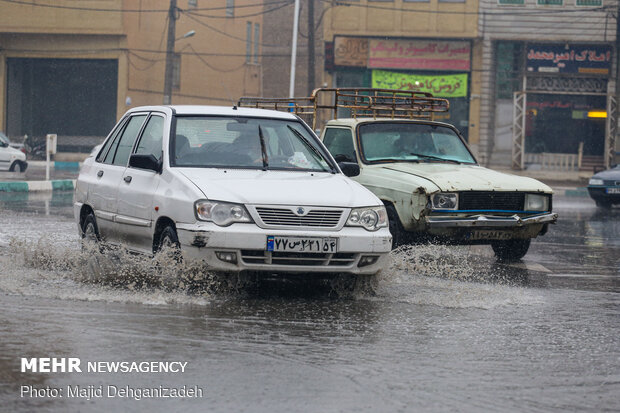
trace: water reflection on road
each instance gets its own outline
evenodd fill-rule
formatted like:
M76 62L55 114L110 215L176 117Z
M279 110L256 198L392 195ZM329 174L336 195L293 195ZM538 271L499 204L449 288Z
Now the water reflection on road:
M488 247L420 246L393 254L391 266L383 272L376 294L340 297L324 283L264 282L252 291L213 293L204 290L188 292L186 284L173 289L135 281L136 274L149 273L121 253L113 282L88 279L90 254L81 253L70 206L72 194L57 194L49 198L0 196L0 367L0 396L9 411L63 410L96 411L105 410L299 412L332 411L592 411L620 409L620 261L620 209L602 213L587 199L556 198L555 205L561 221L535 242L523 262L511 265L496 263ZM108 385L139 387L197 385L205 391L201 399L103 399L87 400L19 397L19 385L26 383L33 386ZM19 357L78 357L85 361L187 360L188 364L184 374L122 373L86 373L40 374L19 372Z

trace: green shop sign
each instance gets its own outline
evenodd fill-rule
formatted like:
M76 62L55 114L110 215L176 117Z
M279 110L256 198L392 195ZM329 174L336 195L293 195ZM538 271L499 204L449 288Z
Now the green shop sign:
M381 70L372 70L372 88L399 89L426 92L431 92L435 97L451 98L466 97L468 92L468 74L442 75L423 75L400 73Z

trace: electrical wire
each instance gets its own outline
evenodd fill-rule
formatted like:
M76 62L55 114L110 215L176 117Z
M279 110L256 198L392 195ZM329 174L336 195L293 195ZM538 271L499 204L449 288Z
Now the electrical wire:
M232 16L212 15L202 14L194 11L198 9L190 9L184 10L186 13L201 17L217 19L226 19L245 18L268 14L272 12L276 11L294 4L291 0L286 0L278 2L274 2L271 4L275 4L282 3L270 9L254 13L243 15L235 15L234 12Z
M416 9L404 8L355 3L351 2L327 0L319 0L324 3L332 5L334 7L346 7L363 8L377 10L393 11L405 13L434 14L439 15L443 14L454 15L472 15L479 16L483 14L492 15L506 15L510 16L519 15L563 14L566 13L578 13L587 12L608 11L608 10L617 11L617 6L612 5L588 8L586 7L580 7L576 9L561 9L543 10L539 9L533 10L519 10L512 8L501 9L506 11L494 11L489 6L486 10L470 11L447 11L423 9Z

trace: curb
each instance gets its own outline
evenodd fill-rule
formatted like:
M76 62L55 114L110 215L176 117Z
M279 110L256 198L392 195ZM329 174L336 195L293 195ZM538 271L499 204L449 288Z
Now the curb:
M54 191L72 191L75 187L75 180L67 179L65 180L35 181L0 182L0 192L31 192Z
M572 188L552 188L554 192L554 195L556 195L568 197L589 197L589 194L586 187L574 187Z

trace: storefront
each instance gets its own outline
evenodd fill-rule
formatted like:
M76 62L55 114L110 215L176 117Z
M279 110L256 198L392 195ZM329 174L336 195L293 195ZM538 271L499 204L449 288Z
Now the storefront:
M505 112L511 109L514 114L510 130L513 156L512 167L524 168L528 162L537 159L536 154L572 154L579 158L588 157L601 166L608 164L613 152L616 118L615 102L611 75L613 48L607 44L542 44L534 43L504 42L497 45L497 92L496 119L506 119ZM503 130L496 121L496 144L501 144Z
M471 75L471 42L459 40L432 40L367 38L335 36L333 44L326 47L326 70L332 73L333 87L367 87L411 90L431 93L435 96L450 100L450 112L436 115L435 120L444 121L455 125L467 140L469 125L469 102ZM333 46L333 53L328 52Z

